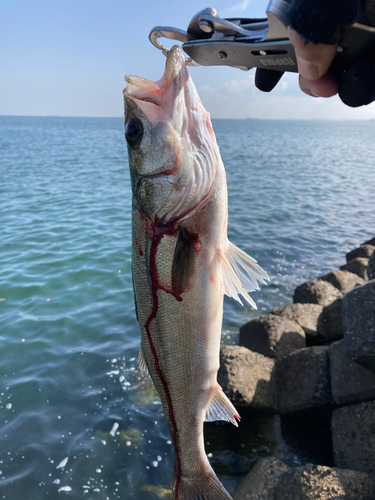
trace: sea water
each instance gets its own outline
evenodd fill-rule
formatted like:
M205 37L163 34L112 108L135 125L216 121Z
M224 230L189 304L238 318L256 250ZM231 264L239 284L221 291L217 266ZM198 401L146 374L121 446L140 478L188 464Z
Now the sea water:
M137 360L140 338L134 307L131 274L131 194L123 120L114 118L0 117L0 499L42 499L66 497L77 499L118 499L161 498L170 485L173 467L173 449L159 400L148 378L139 373ZM270 275L271 283L252 295L258 306L257 312L226 298L224 307L223 344L236 344L240 325L278 305L291 303L294 288L303 281L315 278L345 263L345 253L375 235L375 122L333 122L237 120L213 120L213 124L227 173L229 197L229 236L231 241L253 256ZM244 449L240 469L233 463L243 452L231 453L212 442L206 447L214 466L230 491L238 484L238 478L258 457L272 453L262 441ZM229 424L222 424L221 435L232 431Z

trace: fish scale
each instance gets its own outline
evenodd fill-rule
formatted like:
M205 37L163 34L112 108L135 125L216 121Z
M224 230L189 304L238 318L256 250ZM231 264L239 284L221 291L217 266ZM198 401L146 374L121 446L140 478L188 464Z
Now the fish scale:
M269 277L253 260L227 240L227 221L228 217L226 176L208 114L201 103L193 83L187 71L181 49L175 46L168 55L164 77L157 83L135 77L126 77L129 84L125 91L125 135L128 143L129 159L133 196L133 279L138 319L141 331L140 367L148 372L160 397L171 436L175 453L172 493L172 500L230 500L230 496L221 484L210 465L204 449L203 421L226 420L237 425L238 413L222 391L217 382L224 293L239 300L239 293L249 304L254 304L246 291L255 289L256 279L262 282Z

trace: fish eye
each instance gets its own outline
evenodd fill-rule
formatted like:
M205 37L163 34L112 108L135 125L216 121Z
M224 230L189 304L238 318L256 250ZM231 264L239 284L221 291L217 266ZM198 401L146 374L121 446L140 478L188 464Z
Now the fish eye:
M143 126L141 121L137 118L132 118L134 119L129 120L126 125L125 128L125 136L127 143L131 146L135 145L137 143L142 139L143 133Z

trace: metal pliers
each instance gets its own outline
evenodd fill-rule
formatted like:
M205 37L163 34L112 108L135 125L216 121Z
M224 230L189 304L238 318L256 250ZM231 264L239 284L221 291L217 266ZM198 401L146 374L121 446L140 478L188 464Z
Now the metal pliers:
M182 42L182 48L189 57L186 61L188 65L217 66L223 65L238 68L246 71L254 67L258 68L256 73L255 84L261 91L271 91L279 81L284 72L298 72L298 68L294 48L287 35L288 14L291 0L271 0L266 11L267 18L220 18L215 9L207 8L197 13L191 21L186 31L175 28L158 26L151 30L149 38L153 45L167 54L168 49L158 40L162 37ZM375 15L368 16L368 10L359 12L357 18L352 24L340 27L335 36L339 45L330 70L339 80L344 71L363 60L375 59ZM351 106L356 105L346 96L345 84L338 87L340 96L345 103Z

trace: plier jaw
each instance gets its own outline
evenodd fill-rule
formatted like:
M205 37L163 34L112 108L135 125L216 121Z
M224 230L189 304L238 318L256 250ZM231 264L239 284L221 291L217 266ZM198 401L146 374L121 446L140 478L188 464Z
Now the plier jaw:
M187 61L187 65L218 66L228 66L248 70L254 67L261 69L283 72L298 72L298 68L294 48L289 39L286 27L290 0L271 0L266 11L267 18L233 18L221 19L215 9L207 8L197 13L191 21L186 31L170 27L157 26L151 30L149 37L152 43L166 55L169 50L158 40L163 37L182 42L182 48L189 57ZM339 43L337 54L333 62L332 70L338 74L362 58L373 57L375 46L375 27L369 24L369 15L364 21L363 14L351 24L339 28L337 39Z
M284 71L298 71L293 47L287 36L286 26L274 12L275 11L279 13L281 4L289 4L283 0L274 1L269 4L267 11L267 18L235 18L221 19L215 9L207 8L199 12L193 17L186 31L170 27L157 26L150 31L149 40L166 55L169 51L158 39L164 37L182 42L182 48L191 57L185 61L190 65L197 65L208 66L221 65L234 67L246 70L256 67Z

